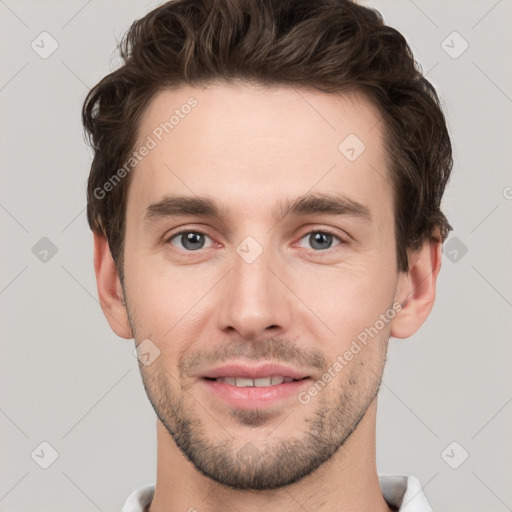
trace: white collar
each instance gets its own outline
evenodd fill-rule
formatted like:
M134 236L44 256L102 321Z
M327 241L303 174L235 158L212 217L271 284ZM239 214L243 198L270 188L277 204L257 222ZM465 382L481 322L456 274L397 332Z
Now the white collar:
M383 496L389 505L397 507L399 512L433 512L418 480L413 476L379 475L379 482ZM153 498L155 490L155 483L147 484L138 488L129 495L122 509L122 512L143 512L145 508L150 504Z

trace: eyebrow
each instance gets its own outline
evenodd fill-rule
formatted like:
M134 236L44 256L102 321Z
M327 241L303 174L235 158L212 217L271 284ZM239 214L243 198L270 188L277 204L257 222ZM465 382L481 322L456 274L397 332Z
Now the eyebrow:
M287 216L302 216L318 214L338 216L350 216L371 222L371 214L368 207L349 198L342 194L310 193L293 199L288 199L280 201L272 213L273 219L279 220ZM210 198L206 197L179 195L167 195L159 201L149 205L146 209L144 221L150 223L162 218L188 216L195 216L209 218L227 219L230 215L230 209L226 204L216 202Z

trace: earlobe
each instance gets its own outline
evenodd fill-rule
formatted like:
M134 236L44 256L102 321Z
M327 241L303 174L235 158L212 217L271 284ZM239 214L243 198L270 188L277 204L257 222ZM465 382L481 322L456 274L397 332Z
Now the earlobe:
M116 267L111 255L107 240L103 235L93 232L94 242L94 265L99 299L102 310L112 330L119 336L126 339L131 339L133 337L124 300L123 293Z
M396 301L402 304L402 308L391 322L390 336L397 338L406 338L412 336L426 320L432 309L435 300L437 277L441 268L442 252L442 242L437 239L432 238L425 240L421 248L409 256L409 272L400 273Z

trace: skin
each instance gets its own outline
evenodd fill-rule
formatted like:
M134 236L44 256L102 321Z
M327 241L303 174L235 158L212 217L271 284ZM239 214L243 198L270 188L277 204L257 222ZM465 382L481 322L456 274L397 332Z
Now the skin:
M95 233L95 269L101 306L114 332L125 339L150 340L161 352L149 366L139 363L145 389L157 415L158 462L156 488L150 512L196 510L201 512L260 511L390 511L379 488L375 457L377 394L384 366L389 337L406 338L415 333L431 312L441 260L441 244L427 239L420 250L409 254L410 270L406 273L397 272L392 194L378 110L361 94L332 95L283 87L268 88L245 84L216 83L204 88L187 87L161 92L153 99L143 117L139 133L141 142L192 95L199 103L137 166L131 178L127 202L124 261L125 283L121 284L105 238ZM349 349L353 340L397 303L405 305L306 405L292 395L266 408L236 409L210 393L199 375L226 362L283 362L308 373L315 382ZM367 207L372 218L317 213L276 219L270 214L278 202L308 193L339 193ZM208 197L229 206L231 212L222 219L180 216L144 220L148 206L169 193ZM367 149L351 163L337 148L346 135L355 133ZM257 241L264 251L250 264L235 250L248 235ZM206 234L191 247L183 237L169 237L185 229ZM314 234L326 230L335 236L315 245Z

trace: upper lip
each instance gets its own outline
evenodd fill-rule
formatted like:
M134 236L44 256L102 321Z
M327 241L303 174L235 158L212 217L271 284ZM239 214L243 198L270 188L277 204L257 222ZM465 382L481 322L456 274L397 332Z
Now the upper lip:
M277 376L290 377L294 379L301 379L305 377L310 377L306 373L284 365L271 363L255 366L251 366L241 363L232 363L212 369L204 373L201 377L206 378L235 377L254 379L271 376Z

